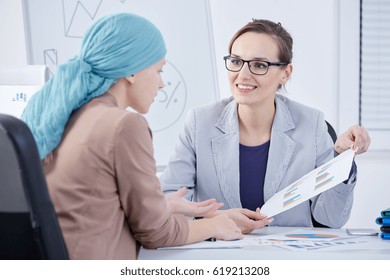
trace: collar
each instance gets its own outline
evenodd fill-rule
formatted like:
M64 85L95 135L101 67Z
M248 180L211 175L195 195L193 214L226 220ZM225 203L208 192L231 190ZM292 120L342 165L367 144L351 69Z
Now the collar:
M235 133L239 131L238 120L238 115L237 111L238 105L235 101L233 97L230 97L227 104L217 119L215 125L221 132L226 133ZM291 113L286 103L288 100L288 98L277 94L275 97L275 103L276 107L274 120L272 129L284 132L294 129L295 125L292 118Z

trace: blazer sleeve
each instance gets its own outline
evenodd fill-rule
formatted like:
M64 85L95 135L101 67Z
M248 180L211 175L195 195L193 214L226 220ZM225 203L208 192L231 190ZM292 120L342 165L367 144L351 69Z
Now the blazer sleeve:
M151 132L145 119L141 115L133 113L127 113L121 121L116 130L114 150L114 163L120 201L124 211L126 220L135 239L141 243L145 248L153 248L167 246L181 245L185 243L188 238L188 233L189 229L187 220L184 216L171 214L160 186L159 181L156 175L156 164L154 159Z
M311 210L314 219L318 222L333 228L341 228L349 220L353 202L353 190L356 183L356 168L353 168L353 171L350 177L350 179L345 182L341 183L333 188L322 193L312 199ZM333 143L329 136L322 112L317 119L316 146L316 168L329 160L334 156Z
M191 200L193 195L196 182L196 121L195 110L193 109L188 113L183 131L179 134L179 139L175 147L175 151L166 168L159 178L165 194L171 193L179 189L184 186L188 189L186 196L187 199Z

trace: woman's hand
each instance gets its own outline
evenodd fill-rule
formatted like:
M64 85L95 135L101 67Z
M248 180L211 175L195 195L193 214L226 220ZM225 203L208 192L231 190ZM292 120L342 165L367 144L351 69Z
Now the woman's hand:
M225 214L221 214L208 219L202 219L208 222L210 222L210 226L215 228L214 229L215 233L213 235L216 239L223 240L229 240L242 239L243 235L240 228L237 226L235 222L226 215Z
M183 187L174 193L166 195L166 199L170 208L172 213L177 214L181 214L192 217L203 217L208 215L212 215L216 210L223 206L223 203L217 203L215 199L210 199L200 202L195 202L189 201L183 198L187 191L186 187Z
M248 234L257 228L261 228L269 224L274 219L268 218L260 213L259 207L256 212L248 209L238 208L234 208L232 209L224 210L220 210L216 211L213 215L222 214L226 215L234 221L241 230L242 234Z
M355 126L350 127L347 131L341 134L336 141L334 148L337 153L341 153L351 148L358 154L364 153L368 150L371 140L369 135L365 128L358 125L353 125Z
M189 221L189 235L186 244L202 241L211 238L215 238L219 240L234 240L243 238L241 231L234 221L224 214L215 215L215 216L211 218L206 218L197 220L193 220Z

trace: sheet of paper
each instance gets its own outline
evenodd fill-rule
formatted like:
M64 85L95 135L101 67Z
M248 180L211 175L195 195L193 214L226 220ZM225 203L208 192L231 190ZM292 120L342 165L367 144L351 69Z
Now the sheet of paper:
M332 188L342 182L348 179L352 164L355 154L353 150L349 149L331 160L305 175L282 190L277 193L266 202L261 209L261 213L271 217L292 208L317 195Z
M367 243L364 241L354 240L348 241L350 240L344 240L342 241L314 241L298 242L294 242L274 244L273 246L274 246L292 251L314 250L328 248L332 248L334 251L334 247L347 246L348 246L348 249L352 248L349 246L363 243Z
M0 113L7 114L20 118L23 112L23 111L31 97L34 94L42 87L41 85L37 86L32 85L30 86L1 85L0 85Z
M242 248L248 246L276 246L291 250L308 250L328 247L331 246L337 246L356 243L353 239L357 238L347 234L346 232L339 232L335 233L328 231L322 231L314 229L309 229L305 230L301 229L291 231L279 234L263 235L249 234L244 236L242 240L226 241L218 240L214 242L204 241L192 244L172 247L161 247L157 250L171 250L194 249L229 249Z
M304 241L304 240L327 241L333 241L343 239L352 239L356 237L348 235L346 231L339 231L335 232L328 230L324 230L320 228L309 228L307 229L297 229L290 231L282 233L269 235L264 235L260 236L252 235L254 239L258 239L258 240L262 239L287 240L298 240Z
M300 251L322 249L331 247L334 249L335 247L340 248L349 249L351 245L366 243L365 241L349 235L345 231L341 232L339 231L335 232L327 230L327 231L319 229L298 229L291 231L277 234L258 236L260 235L245 235L244 241L246 246L274 246L292 251Z

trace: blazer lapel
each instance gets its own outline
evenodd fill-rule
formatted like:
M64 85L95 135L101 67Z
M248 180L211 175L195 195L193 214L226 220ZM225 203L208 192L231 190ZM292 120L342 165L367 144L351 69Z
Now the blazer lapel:
M277 96L275 99L276 105L276 111L273 125L271 135L270 147L264 186L264 197L266 202L269 199L284 186L280 186L288 167L296 146L296 142L288 136L286 132L295 128L295 126L290 112L288 108L281 98Z
M239 136L237 110L237 104L232 100L224 109L218 118L215 125L221 132L221 134L211 140L211 145L213 156L214 165L218 179L220 188L228 208L241 208L239 185Z

